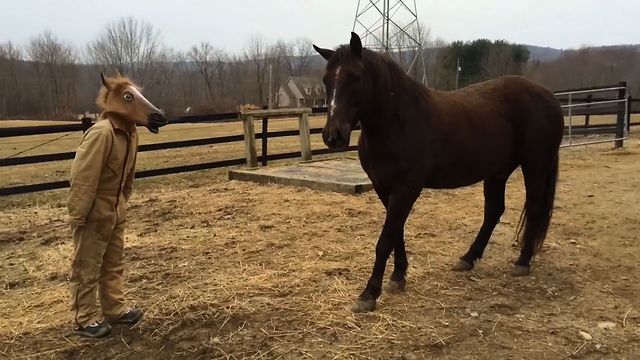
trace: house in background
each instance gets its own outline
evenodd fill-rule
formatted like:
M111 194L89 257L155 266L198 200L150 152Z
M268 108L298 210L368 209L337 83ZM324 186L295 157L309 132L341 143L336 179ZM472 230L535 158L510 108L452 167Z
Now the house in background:
M309 77L289 77L285 83L278 91L278 107L315 107L326 106L326 92L324 86L319 78Z

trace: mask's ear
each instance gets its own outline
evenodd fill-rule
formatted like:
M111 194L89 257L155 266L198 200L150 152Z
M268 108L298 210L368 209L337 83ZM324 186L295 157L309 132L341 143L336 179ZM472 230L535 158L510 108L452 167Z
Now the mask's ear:
M351 35L350 44L350 48L353 54L359 58L362 58L362 49L363 49L361 40L359 36L354 32L352 32Z
M315 45L313 45L313 47L324 59L328 60L334 55L335 51L333 50L320 48Z
M110 90L110 86L109 82L106 78L104 74L102 72L100 73L102 85L106 88Z

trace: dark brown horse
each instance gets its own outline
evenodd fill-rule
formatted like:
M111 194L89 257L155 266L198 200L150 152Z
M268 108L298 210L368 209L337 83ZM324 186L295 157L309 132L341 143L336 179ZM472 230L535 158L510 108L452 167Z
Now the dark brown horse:
M480 259L494 229L505 209L505 183L514 170L521 165L526 189L526 200L518 230L521 251L512 273L516 276L529 275L531 260L546 236L552 214L558 170L558 152L563 133L563 117L560 105L550 91L522 77L508 76L470 86L455 92L442 92L429 89L414 81L388 57L363 48L359 36L352 32L350 44L341 46L336 51L314 47L328 62L323 80L329 97L328 119L323 131L323 141L329 148L340 148L348 145L352 129L359 123L362 130L358 145L360 160L387 212L384 226L376 246L376 257L370 279L353 307L353 311L372 311L380 294L386 261L394 251L394 267L388 289L392 291L403 290L406 283L405 276L408 265L404 241L404 225L412 207L423 188L448 189L467 186L483 181L485 201L483 224L472 245L452 269L458 271L472 270L475 262Z

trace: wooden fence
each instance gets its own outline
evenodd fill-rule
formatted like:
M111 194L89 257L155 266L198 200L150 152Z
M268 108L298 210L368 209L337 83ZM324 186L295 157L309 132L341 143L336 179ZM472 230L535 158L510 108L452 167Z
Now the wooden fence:
M92 124L90 119L84 119L82 123L67 125L37 126L4 128L0 128L0 138L84 131L89 128ZM300 135L300 130L268 131L268 117L263 117L262 122L262 131L255 134L255 139L261 141L262 147L262 154L255 159L264 166L271 160L276 160L300 158L300 151L274 154L268 154L268 139ZM240 165L245 164L247 157L238 157L224 160L188 165L175 166L164 168L145 170L136 172L135 177L140 178ZM140 145L138 151L143 152L217 144L224 144L244 141L244 135L230 135L224 136ZM17 166L73 159L76 152L62 152L41 155L14 157L0 159L0 167ZM69 186L68 181L64 180L0 188L0 196L4 196L65 188ZM171 120L169 126L173 124L198 123L211 123L239 121L240 113L222 113L218 114L179 117ZM619 124L591 124L586 120L585 125L573 126L571 134L615 134L619 129ZM587 119L593 115L620 115L620 106L604 106L594 105L572 114L576 116L583 115ZM351 146L343 150L320 149L312 149L311 154L316 155L356 150L358 146ZM640 101L631 99L628 113L640 114ZM572 99L573 102L586 101L596 102L607 98L585 97ZM313 114L326 114L326 107L312 109ZM309 134L321 134L322 128L310 128ZM570 89L574 91L599 89L607 87L592 87L580 89ZM640 122L633 123L627 122L628 126L638 126ZM559 96L560 103L566 104L566 100ZM618 84L608 87L618 87Z

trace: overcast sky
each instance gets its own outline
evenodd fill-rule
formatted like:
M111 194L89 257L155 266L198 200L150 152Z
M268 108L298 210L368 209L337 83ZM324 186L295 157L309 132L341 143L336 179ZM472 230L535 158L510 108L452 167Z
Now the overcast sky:
M184 50L201 41L208 41L231 52L239 52L253 34L261 34L268 40L289 40L299 37L307 37L320 46L331 47L348 42L358 1L353 0L137 0L2 0L0 7L0 43L7 41L24 44L33 36L46 29L77 46L83 45L94 38L105 24L127 15L150 22L161 31L164 42L173 48ZM602 45L640 43L640 26L634 19L640 15L640 0L416 0L420 22L431 28L431 34L449 41L483 38L500 39L527 44L560 48L575 48L584 45Z

